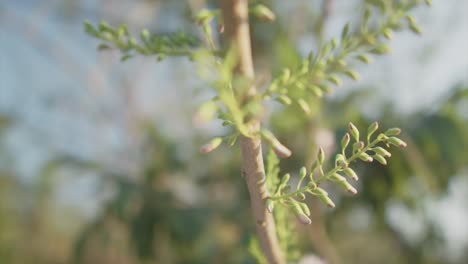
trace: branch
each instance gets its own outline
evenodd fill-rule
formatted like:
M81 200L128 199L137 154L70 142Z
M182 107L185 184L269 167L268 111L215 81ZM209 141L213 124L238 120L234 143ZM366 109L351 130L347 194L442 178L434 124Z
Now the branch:
M285 263L283 255L276 233L276 227L274 221L273 215L268 212L264 201L269 195L265 181L265 175L261 144L261 140L258 135L260 130L260 123L258 119L254 118L250 118L249 122L251 131L254 136L250 137L241 136L240 142L243 162L242 174L245 178L250 195L251 204L256 223L256 229L262 249L270 263L281 264ZM230 45L234 47L238 58L237 73L248 79L254 80L254 72L250 39L248 15L248 0L224 0L222 3L222 8L226 34L230 40ZM242 103L245 104L256 97L257 92L255 87L251 86L248 90L247 96Z

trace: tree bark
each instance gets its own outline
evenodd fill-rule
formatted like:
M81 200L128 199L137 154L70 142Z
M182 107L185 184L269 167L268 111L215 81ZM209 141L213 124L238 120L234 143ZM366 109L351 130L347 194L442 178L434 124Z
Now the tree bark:
M276 233L276 228L272 214L268 213L265 204L265 200L269 195L265 181L265 175L260 136L251 137L240 137L240 144L242 156L242 175L246 181L250 196L252 210L255 220L257 233L261 247L269 263L280 264L284 264L285 262ZM237 73L250 80L254 80L254 69L253 65L249 24L248 9L248 0L223 0L222 4L223 18L226 36L228 37L230 47L235 49L238 58ZM249 120L250 128L253 135L260 130L260 122L256 118ZM255 97L257 92L254 85L248 88L247 97L243 98L243 104Z

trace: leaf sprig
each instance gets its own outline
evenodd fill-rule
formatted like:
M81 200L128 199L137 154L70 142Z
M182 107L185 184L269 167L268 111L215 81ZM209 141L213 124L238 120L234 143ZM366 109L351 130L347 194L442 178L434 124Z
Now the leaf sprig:
M331 92L333 86L340 86L342 82L341 76L346 76L354 80L359 80L360 76L349 64L358 61L368 64L372 62L371 55L383 55L389 53L391 49L384 39L390 40L394 31L401 31L404 27L403 22L406 18L408 28L420 35L421 30L412 16L408 15L408 11L422 2L418 0L404 1L373 0L367 1L367 7L364 15L364 19L358 30L353 34L349 23L344 26L340 39L334 38L322 46L317 54L310 52L307 58L303 59L301 63L297 68L292 70L288 68L282 70L281 74L273 80L271 84L263 93L263 98L272 98L285 105L297 104L307 115L310 111L309 101L313 98L320 97ZM371 25L372 15L378 12L384 17L383 21L378 21L376 26ZM425 2L429 5L430 1Z
M122 54L121 60L124 61L132 57L136 54L147 55L153 55L157 56L158 62L168 56L191 56L194 49L200 46L200 40L194 36L191 36L182 32L159 34L150 33L150 31L146 29L142 30L140 34L140 41L130 35L127 25L123 24L116 28L109 26L106 22L102 22L96 27L89 21L84 22L86 32L90 35L104 41L97 49L102 50L109 49L113 46L121 50Z
M322 182L329 181L338 185L346 191L352 194L357 194L357 190L347 179L355 181L359 179L357 173L349 166L354 162L358 160L369 162L377 161L383 165L387 165L387 159L392 156L388 149L392 145L400 147L406 147L406 143L397 137L402 131L398 128L394 128L388 129L385 133L381 133L374 137L373 136L378 129L378 123L374 122L368 127L365 141L361 140L359 131L355 125L349 122L348 131L343 137L341 141L341 152L335 156L335 160L334 167L326 172L324 171L325 159L325 151L320 147L317 154L317 158L310 168L302 167L299 173L299 180L293 192L289 181L292 176L288 173L283 176L272 196L266 200L266 204L269 211L272 212L275 205L279 204L292 210L300 222L306 224L310 224L310 211L305 202L306 194L310 194L318 198L329 207L335 207L334 203L324 189L319 187ZM304 180L308 180L307 184L303 184Z

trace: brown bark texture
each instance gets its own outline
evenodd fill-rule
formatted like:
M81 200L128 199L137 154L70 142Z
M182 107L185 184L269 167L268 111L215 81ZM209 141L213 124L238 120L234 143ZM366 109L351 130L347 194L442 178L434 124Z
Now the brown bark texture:
M277 237L275 224L273 215L268 212L265 205L265 200L269 195L265 180L265 173L262 153L261 140L259 136L253 137L241 137L240 144L242 156L242 174L246 181L250 196L252 210L255 220L257 233L261 247L269 263L280 264L286 263ZM254 70L252 56L249 22L248 11L248 0L223 0L222 4L223 18L226 35L230 46L235 49L238 58L237 73L246 79L254 80ZM251 130L252 134L258 134L260 128L260 124L259 120L249 120L252 125ZM243 103L248 102L249 98L253 98L256 94L256 88L252 85L248 90L248 94Z

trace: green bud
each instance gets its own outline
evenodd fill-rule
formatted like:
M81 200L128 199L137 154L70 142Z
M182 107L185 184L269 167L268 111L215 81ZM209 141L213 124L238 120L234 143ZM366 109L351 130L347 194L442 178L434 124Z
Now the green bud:
M343 151L345 150L350 142L350 137L349 133L345 133L345 134L342 139L341 142L341 146Z
M99 45L97 49L100 51L111 49L111 47L106 44L103 43Z
M281 95L277 97L276 100L285 105L289 105L293 102L292 101L289 97L284 95Z
M251 8L250 7L250 12L255 16L264 21L271 22L275 20L276 18L275 14L267 7L261 4L258 4Z
M347 191L353 194L356 194L357 192L357 191L350 183L345 180L347 179L338 174L333 174L330 178L330 180L337 182L339 185Z
M316 189L312 191L312 194L319 196L323 195L324 196L328 196L328 192L323 189L319 187L316 188Z
M279 157L284 158L290 157L292 153L291 154L291 150L290 150L280 142L279 141L270 131L266 130L261 130L261 134L264 138L272 147L274 151Z
M298 193L297 196L298 199L301 200L305 200L306 197L305 197L304 193Z
M384 37L388 39L389 40L391 40L393 37L393 33L391 29L389 28L385 28L382 33L383 33Z
M350 122L348 125L348 129L350 133L356 141L359 141L359 132L357 128L354 124Z
M372 135L377 131L378 127L379 127L378 122L374 122L370 125L369 126L367 132L367 139L369 140Z
M347 168L348 167L348 163L346 162L345 157L341 154L337 154L336 156L335 163L335 167Z
M305 178L307 173L307 171L306 167L302 167L300 170L300 178Z
M143 29L141 32L141 36L142 40L146 41L144 42L149 42L150 40L150 33L147 29Z
M432 4L432 0L425 0L425 3L429 6L433 5Z
M335 75L331 75L326 79L337 86L340 86L342 83L342 81Z
M318 97L322 97L323 96L323 92L320 88L320 87L313 85L312 86L308 86L308 88L314 95Z
M331 41L331 45L332 49L334 49L338 46L338 42L336 38L333 38Z
M304 112L304 113L309 114L310 114L311 111L309 106L307 102L303 99L301 98L300 100L299 98L297 102L301 108Z
M291 176L289 175L291 174L287 173L281 178L280 185L281 186L286 186L286 185L289 181Z
M287 69L283 69L281 77L281 81L284 83L287 83L289 80L291 73L290 69L286 68Z
M348 22L343 29L341 34L341 38L342 40L346 39L346 38L348 35L350 31L350 25Z
M346 74L348 76L352 79L356 81L360 80L360 77L358 73L352 70L347 70L343 73Z
M267 210L269 213L273 213L274 205L274 201L270 199L267 199L266 202L266 206Z
M364 54L360 54L362 55L358 55L356 58L362 62L368 64L370 64L372 61L370 57Z
M316 196L324 203L329 207L334 209L335 205L333 202L329 197L327 192L321 188L318 188L313 191L311 191L312 194Z
M380 147L376 147L372 149L375 153L380 155L384 157L391 157L391 153L384 149L385 148Z
M303 224L311 224L311 220L310 219L304 212L302 208L298 203L294 203L292 207L293 211L295 214L298 220Z
M381 141L384 140L388 139L388 136L382 133L380 133L377 138L377 139Z
M385 133L386 136L397 136L401 134L401 129L399 128L392 128L388 129Z
M84 24L86 33L87 33L92 36L97 37L99 36L99 32L93 25L90 21L86 20L85 22L84 20Z
M309 208L306 203L300 203L298 204L302 207L301 208L306 215L309 216L310 216L311 213ZM304 197L303 201L305 199L305 195Z
M353 144L353 151L359 150L363 149L365 145L364 146L364 142L360 141Z
M318 152L317 159L319 164L323 164L325 160L325 155L324 151L322 147L320 147Z
M309 189L310 188L312 190L313 190L317 189L317 185L314 181L310 181L307 185ZM312 172L310 175L311 179L312 177Z
M347 66L347 62L345 60L341 59L340 59L335 63L337 64L339 68L345 68Z
M327 94L332 92L333 90L330 86L324 85L322 85L324 84L320 85L320 87L324 93L328 93Z
M366 7L364 14L364 22L366 25L369 21L371 14L372 10L368 7Z
M364 153L360 153L359 158L364 161L367 162L372 162L373 160L373 158L369 155L367 153L363 152Z
M389 45L385 44L380 44L380 45L370 50L370 52L376 54L381 55L386 54L391 52L391 49Z
M419 35L423 33L421 28L416 24L410 24L409 29L410 27L410 30L414 32L414 33Z
M218 137L214 138L206 144L201 147L200 150L201 153L206 154L211 152L214 150L219 147L223 140L221 137Z
M311 219L303 213L299 214L296 215L299 221L303 224L307 225L312 223Z
M340 184L342 187L343 188L348 192L354 195L357 194L357 191L349 182L345 181L344 182L340 182Z
M374 154L376 155L373 155L373 158L383 165L387 165L387 163L386 159L382 156L378 154Z
M357 175L354 171L354 170L350 168L347 168L342 171L346 174L345 175L356 181L358 181L358 179L359 179Z
M404 148L405 147L407 146L407 143L400 139L396 137L391 137L387 139L387 142L393 145Z
M329 207L332 208L336 207L335 206L334 202L328 197L330 196L320 196L319 194L318 198Z

